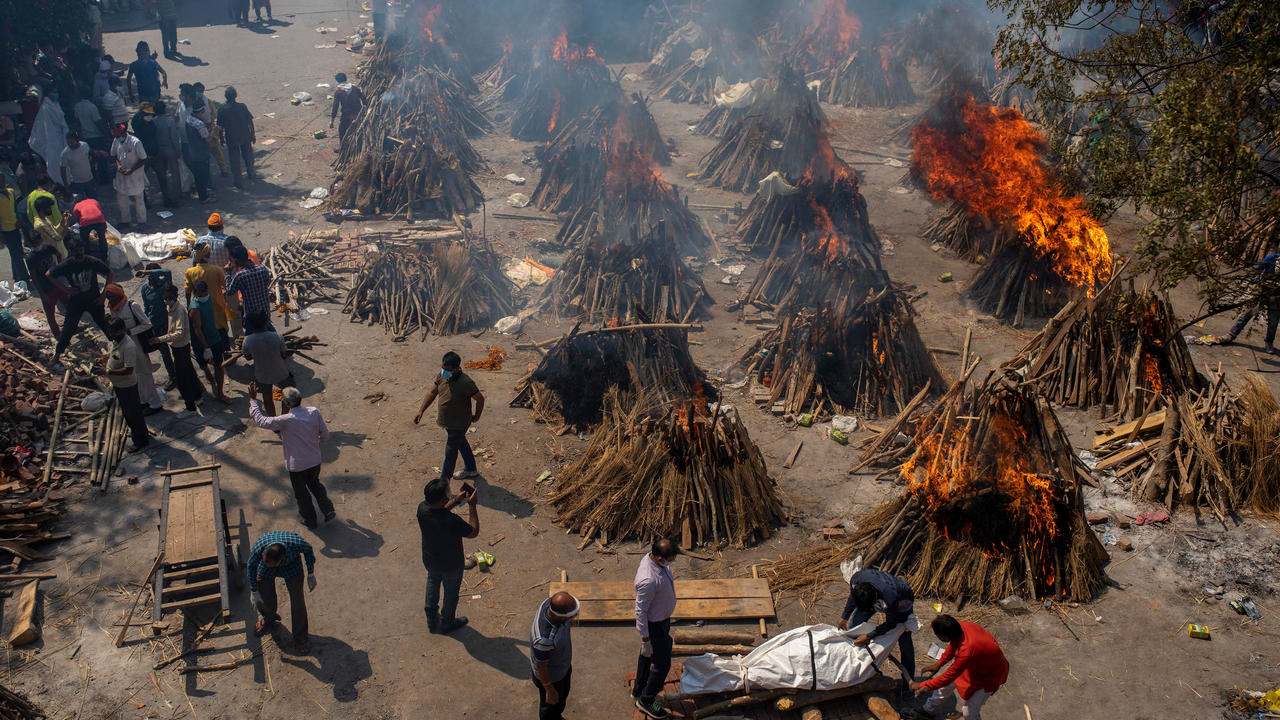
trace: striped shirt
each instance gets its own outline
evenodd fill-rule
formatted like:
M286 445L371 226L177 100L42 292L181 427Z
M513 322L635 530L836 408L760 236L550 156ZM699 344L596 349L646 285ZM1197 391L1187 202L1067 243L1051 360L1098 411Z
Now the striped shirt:
M531 647L531 664L534 677L537 678L537 663L546 663L551 682L559 682L571 671L572 651L571 628L569 622L554 622L546 615L551 601L549 597L540 606L534 618L530 631Z
M315 556L311 545L296 533L285 531L270 531L261 535L253 545L247 564L247 574L250 591L256 591L260 581L272 581L276 578L293 578L303 573L303 561L305 560L307 574L314 572ZM274 544L283 545L284 555L280 564L274 568L264 565L263 556L266 548Z
M233 275L227 285L227 293L233 295L238 292L241 297L242 314L247 317L256 313L268 313L270 305L269 300L269 289L272 279L271 273L265 265L254 265L238 271Z

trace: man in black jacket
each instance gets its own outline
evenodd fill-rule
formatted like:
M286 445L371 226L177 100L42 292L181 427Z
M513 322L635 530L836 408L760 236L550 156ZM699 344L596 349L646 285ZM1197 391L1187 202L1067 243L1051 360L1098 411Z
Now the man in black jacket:
M465 562L462 539L478 537L479 530L476 491L460 492L453 498L449 498L449 481L443 477L428 482L424 489L424 500L417 508L417 518L421 534L423 564L427 571L425 601L425 611L429 631L434 634L446 634L466 625L469 619L455 615ZM452 512L452 508L462 502L468 503L469 517L466 521Z
M850 594L837 625L842 630L863 624L877 612L883 612L886 619L870 632L859 636L853 641L860 646L865 646L873 639L888 632L897 626L906 623L913 612L914 594L910 586L902 579L880 570L866 569L854 574L850 581ZM909 676L908 681L913 680L915 671L914 648L911 631L904 631L899 638L901 661Z

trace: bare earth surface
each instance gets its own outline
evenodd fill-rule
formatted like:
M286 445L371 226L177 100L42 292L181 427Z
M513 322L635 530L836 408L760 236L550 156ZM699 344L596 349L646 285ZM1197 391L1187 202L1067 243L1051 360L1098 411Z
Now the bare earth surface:
M550 579L629 580L641 551L635 544L577 551L580 540L557 527L536 477L575 458L585 443L575 436L555 437L524 410L507 408L512 386L538 356L493 333L392 343L380 328L352 324L335 304L304 324L327 345L296 371L307 402L321 408L335 434L321 475L337 505L338 519L312 533L299 527L276 436L247 424L246 368L232 370L232 406L206 402L203 417L181 422L168 413L151 418L161 444L144 456L129 457L107 491L71 491L70 539L57 548L57 580L45 583L47 620L43 642L26 652L8 651L7 684L28 694L54 718L320 718L533 717L537 706L527 658L529 623ZM1088 605L1066 608L1065 620L1041 610L1013 617L998 609L964 609L993 631L1013 664L1009 682L986 707L990 718L1213 718L1221 715L1221 691L1236 685L1265 690L1276 683L1280 610L1274 592L1280 548L1275 523L1249 519L1224 525L1181 515L1167 528L1099 529L1134 541L1132 554L1114 548L1109 574L1118 583ZM166 62L171 87L201 79L215 98L231 83L258 119L260 181L242 194L219 178L219 205L230 232L260 251L323 220L298 203L313 186L329 186L335 139L314 140L311 132L329 124L324 84L339 70L352 71L360 58L330 45L364 21L355 0L276 0L277 25L246 30L228 24L219 2L182 3L181 51L201 58L199 66ZM171 615L171 635L155 640L135 627L123 649L113 647L117 627L156 552L159 469L204 463L216 453L234 534L246 555L252 538L272 529L299 531L317 547L319 588L308 595L314 651L298 656L289 637L253 639L249 599L236 596L230 624L211 635L199 664L244 661L236 671L182 675L180 661L151 675L152 664L177 652L181 619ZM498 558L491 573L467 572L460 608L472 624L451 637L428 635L422 615L423 572L414 513L424 481L439 470L444 433L410 421L444 350L454 349L473 360L496 342L511 354L503 371L474 371L489 407L470 439L481 457L481 534L467 550L485 549ZM841 152L862 174L873 223L893 248L883 260L894 279L928 293L915 304L928 346L955 351L971 327L976 351L992 366L1015 353L1034 331L1001 326L963 306L958 297L975 268L920 241L919 230L940 208L899 184L907 151L880 140L917 107L885 111L831 110L839 147L876 153ZM682 557L674 567L678 577L746 576L751 565L811 544L827 519L850 517L896 492L891 484L847 475L857 450L827 441L824 428L792 429L754 407L742 390L722 389L744 419L795 512L793 522L757 548L717 552L711 562ZM575 669L568 714L577 718L621 718L632 714L623 676L633 667L638 638L629 626L575 628ZM681 153L665 173L698 203L731 205L748 197L699 187L686 177L713 141L686 131L706 108L655 102L650 107ZM704 333L693 335L695 357L709 372L727 366L754 331L722 309L739 289L720 283L725 274L709 261L704 276L718 303ZM499 131L478 141L495 174L482 180L490 213L507 211L508 171L537 179L523 160L533 149ZM556 224L474 217L504 255L540 257L529 243L555 235ZM1258 351L1256 333L1242 346L1192 350L1200 366L1275 374L1280 364ZM835 621L844 592L836 579L818 607L780 597L776 629L814 620ZM108 16L107 51L126 59L139 38L159 44L159 32L138 17ZM1249 626L1223 602L1207 602L1203 586L1218 585L1253 595L1265 617ZM202 227L208 208L189 202L156 228ZM1090 508L1134 510L1121 488L1087 494ZM1099 422L1096 415L1071 411L1061 416L1079 444ZM536 318L519 341L551 339L568 325ZM1136 225L1117 221L1109 227L1116 248L1132 248ZM1180 290L1175 299L1185 317L1199 311L1193 291ZM1188 621L1210 626L1212 641L1187 638ZM800 439L806 442L794 469L782 470L781 461ZM316 95L315 105L291 106L287 100L299 89ZM1224 332L1231 318L1214 318L1193 333ZM731 227L703 212L724 247ZM938 353L944 372L955 374L958 357ZM916 609L926 623L936 612L923 598ZM727 251L715 260L729 265L740 259Z

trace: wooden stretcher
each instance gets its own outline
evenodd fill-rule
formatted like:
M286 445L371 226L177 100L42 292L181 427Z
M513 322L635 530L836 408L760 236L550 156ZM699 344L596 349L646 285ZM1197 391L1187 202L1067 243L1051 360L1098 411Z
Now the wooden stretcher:
M219 606L224 617L230 614L230 593L240 588L243 582L237 557L231 546L225 502L221 496L218 472L221 464L212 462L205 465L162 472L163 480L159 528L158 555L162 560L153 577L153 622L159 622L166 611L188 611L209 606ZM207 473L206 477L197 477L196 473Z
M753 578L731 578L733 579L675 580L676 606L671 619L679 620L739 620L772 618L775 611L770 589L766 580ZM566 582L567 579L549 584L548 597L562 591L572 593L581 604L578 619L582 622L635 622L635 590L633 581Z

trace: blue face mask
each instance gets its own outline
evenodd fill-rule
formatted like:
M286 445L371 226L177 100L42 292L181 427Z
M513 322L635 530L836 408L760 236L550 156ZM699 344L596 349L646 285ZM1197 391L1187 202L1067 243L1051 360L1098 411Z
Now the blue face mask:
M452 371L445 369L441 369L441 377L447 380L451 378L453 374Z

